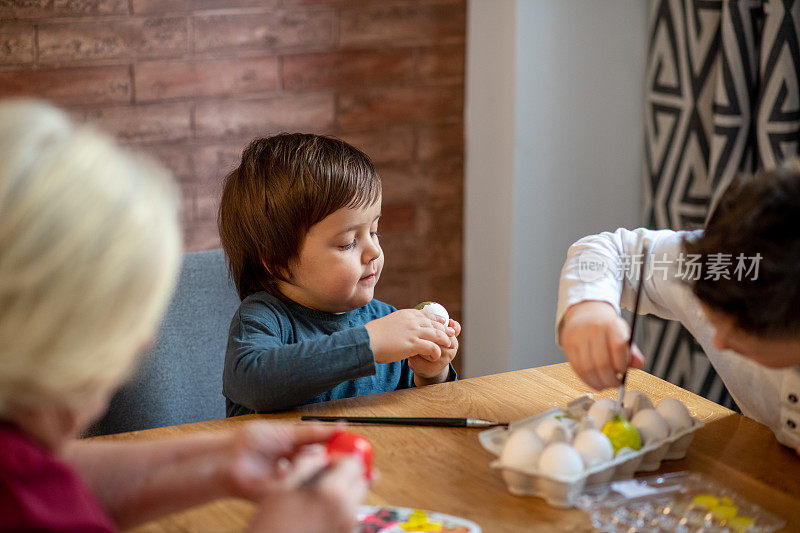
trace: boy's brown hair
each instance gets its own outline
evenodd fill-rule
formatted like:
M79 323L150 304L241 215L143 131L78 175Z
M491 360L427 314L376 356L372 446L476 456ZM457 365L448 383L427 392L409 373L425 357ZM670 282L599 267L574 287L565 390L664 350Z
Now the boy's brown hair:
M734 181L723 194L701 237L684 241L685 252L701 256L704 270L692 287L696 296L711 308L732 317L742 330L765 338L776 339L796 338L800 330L800 172L796 164L794 169L788 167L762 171L753 177L741 176ZM759 266L757 275L738 276L731 272L728 279L715 279L706 275L705 266L717 254L728 254L735 268L740 253L749 267L755 260Z
M358 208L372 205L381 197L381 181L367 155L341 140L313 134L283 134L253 140L243 152L240 165L226 176L218 216L218 224L222 245L227 257L228 267L241 299L261 290L277 294L276 281L287 281L290 262L296 258L308 229L342 207Z

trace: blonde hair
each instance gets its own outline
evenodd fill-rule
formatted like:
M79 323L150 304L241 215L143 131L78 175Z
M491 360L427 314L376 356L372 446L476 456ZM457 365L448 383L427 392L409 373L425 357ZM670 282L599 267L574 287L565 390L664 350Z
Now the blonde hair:
M119 384L127 375L144 344L153 334L173 288L180 255L180 233L177 220L177 194L168 174L161 167L127 153L106 136L87 127L76 125L61 110L33 100L0 101L0 417L6 417L18 408L59 404L76 407Z

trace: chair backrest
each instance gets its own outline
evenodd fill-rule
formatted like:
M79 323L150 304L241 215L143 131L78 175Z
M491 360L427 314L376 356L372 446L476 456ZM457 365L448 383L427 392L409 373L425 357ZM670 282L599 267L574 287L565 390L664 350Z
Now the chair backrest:
M234 286L227 272L223 250L184 253L179 281L158 334L154 348L144 356L137 373L113 395L107 414L88 430L87 435L98 435L173 425L225 417L225 402L222 393L222 371L230 321L240 302Z

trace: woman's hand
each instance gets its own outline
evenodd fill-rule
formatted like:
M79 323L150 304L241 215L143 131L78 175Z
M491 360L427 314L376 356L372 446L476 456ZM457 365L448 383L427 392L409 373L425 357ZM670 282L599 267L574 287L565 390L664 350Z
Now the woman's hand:
M310 533L351 533L356 523L356 508L366 494L368 486L362 461L351 457L341 457L330 462L323 449L311 449L295 456L292 465L288 466L279 483L274 483L264 495L251 524L251 532L288 531Z
M217 481L221 483L231 495L255 501L261 500L266 492L277 482L282 482L287 466L298 454L305 453L309 445L323 443L335 432L342 428L334 425L329 426L309 424L300 425L260 422L250 422L234 428L228 436L228 445L217 455L218 459Z

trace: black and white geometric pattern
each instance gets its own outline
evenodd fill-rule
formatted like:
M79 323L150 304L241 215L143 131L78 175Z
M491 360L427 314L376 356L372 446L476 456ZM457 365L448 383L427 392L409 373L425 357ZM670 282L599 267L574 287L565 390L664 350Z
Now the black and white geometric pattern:
M800 0L651 0L648 28L649 36L645 86L645 137L644 180L646 225L651 228L694 229L702 227L716 197L737 173L773 167L800 154ZM647 316L640 345L648 356L648 371L724 405L734 404L692 336L678 324Z

